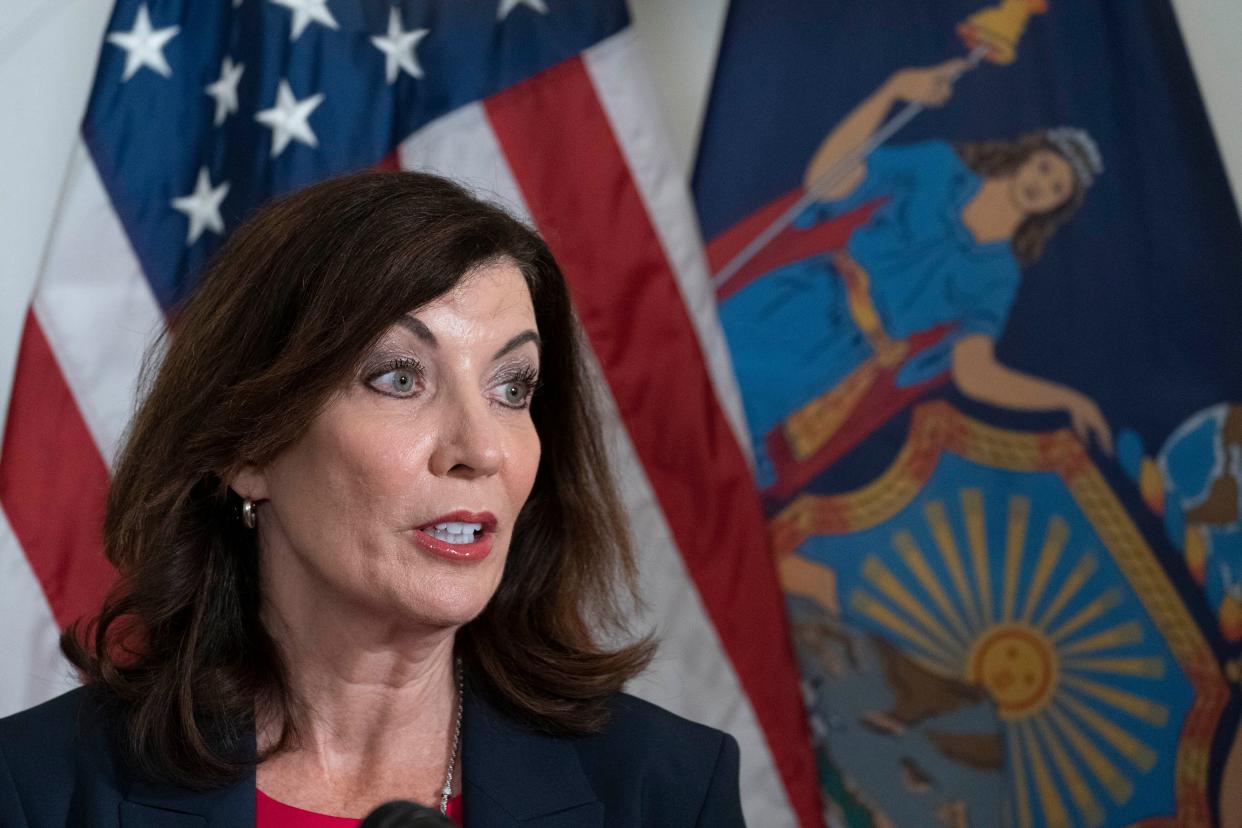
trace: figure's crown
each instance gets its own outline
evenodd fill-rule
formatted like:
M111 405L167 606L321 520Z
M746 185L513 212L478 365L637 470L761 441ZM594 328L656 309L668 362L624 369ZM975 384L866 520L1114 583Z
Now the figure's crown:
M1082 187L1090 187L1096 176L1101 175L1104 169L1100 152L1096 143L1086 131L1079 128L1065 126L1050 129L1045 132L1047 138L1070 164Z

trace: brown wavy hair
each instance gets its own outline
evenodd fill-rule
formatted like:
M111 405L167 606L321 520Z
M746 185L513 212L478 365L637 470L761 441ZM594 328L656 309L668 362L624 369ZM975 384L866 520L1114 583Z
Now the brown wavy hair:
M279 645L261 623L258 540L238 520L239 499L223 482L244 464L263 466L300 438L331 395L354 374L364 353L398 318L446 293L476 266L506 257L518 266L530 291L542 344L541 385L530 412L543 449L531 495L519 514L503 579L487 608L459 632L457 644L470 682L521 719L552 733L573 734L597 730L606 719L605 700L645 667L655 649L651 640L628 637L624 610L636 600L635 570L625 521L598 431L598 418L565 280L544 241L522 223L443 178L411 172L370 172L330 180L260 208L224 245L180 310L161 361L148 360L145 398L134 418L111 482L104 527L105 552L120 573L98 616L66 630L60 644L85 681L118 715L122 751L131 768L148 778L201 790L232 782L265 757L295 745L306 708L294 697ZM254 752L255 711L282 724L278 741L262 755ZM603 635L634 642L611 648L600 644Z
M1048 138L1046 131L1038 130L1020 135L1012 139L974 142L956 144L954 149L965 164L976 173L985 178L1009 175L1019 168L1036 152L1045 150L1065 158L1065 153ZM1087 185L1076 174L1072 176L1073 185L1070 195L1059 205L1045 212L1029 216L1019 225L1011 241L1011 250L1022 267L1034 264L1041 256L1045 246L1054 233L1078 211L1084 201Z

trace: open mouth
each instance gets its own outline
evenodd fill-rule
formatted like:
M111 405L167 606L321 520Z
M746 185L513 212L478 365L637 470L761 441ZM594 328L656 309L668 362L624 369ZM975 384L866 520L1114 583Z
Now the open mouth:
M440 541L455 545L462 545L472 543L483 536L483 523L455 522L443 522L422 527L421 531Z
M439 515L414 531L414 538L424 550L451 560L481 560L490 554L497 528L497 521L493 513L461 510Z

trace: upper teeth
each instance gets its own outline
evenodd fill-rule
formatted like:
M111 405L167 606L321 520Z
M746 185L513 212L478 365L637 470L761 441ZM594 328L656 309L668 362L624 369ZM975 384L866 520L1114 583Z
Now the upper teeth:
M441 541L457 544L472 543L475 539L475 534L482 530L482 523L445 522L426 528L424 531Z

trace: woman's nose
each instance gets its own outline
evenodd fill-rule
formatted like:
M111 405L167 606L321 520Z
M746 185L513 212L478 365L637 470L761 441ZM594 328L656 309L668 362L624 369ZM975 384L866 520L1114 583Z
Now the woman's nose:
M439 434L431 459L431 470L435 475L473 478L495 474L499 470L503 453L501 443L502 436L500 427L488 401L479 392L466 389L454 393L446 400L439 417Z

